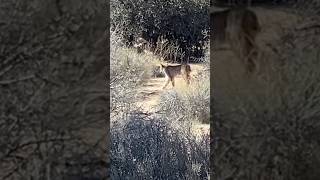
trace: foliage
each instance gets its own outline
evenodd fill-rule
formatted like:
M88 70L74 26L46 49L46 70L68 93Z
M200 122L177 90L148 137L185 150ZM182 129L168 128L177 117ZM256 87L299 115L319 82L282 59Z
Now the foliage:
M177 43L183 51L188 52L192 50L192 46L201 47L203 46L203 42L209 38L203 34L208 28L208 9L209 5L207 1L191 0L176 0L162 1L158 0L154 1L137 0L139 1L119 0L111 0L111 6L112 10L111 15L111 29L120 31L122 35L122 38L129 42L134 40L134 37L138 37L140 36L150 41L155 45L158 39L163 36L171 42L173 43Z

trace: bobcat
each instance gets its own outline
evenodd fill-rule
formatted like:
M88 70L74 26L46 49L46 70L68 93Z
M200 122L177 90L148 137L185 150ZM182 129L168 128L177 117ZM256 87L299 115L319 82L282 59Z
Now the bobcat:
M224 10L210 13L210 26L213 27L212 35L214 42L219 44L225 42L230 45L232 51L237 55L243 60L245 65L248 72L252 72L256 69L256 64L253 59L256 52L255 51L257 46L255 41L257 34L261 31L261 27L258 20L256 14L252 11L246 8L234 8L230 9ZM216 47L215 45L211 47Z
M160 71L164 72L166 77L166 81L162 89L165 89L169 83L171 81L173 88L175 85L175 83L174 78L179 75L182 75L183 78L187 84L188 86L190 83L190 75L191 69L190 65L186 64L174 65L165 65L161 64L160 67Z

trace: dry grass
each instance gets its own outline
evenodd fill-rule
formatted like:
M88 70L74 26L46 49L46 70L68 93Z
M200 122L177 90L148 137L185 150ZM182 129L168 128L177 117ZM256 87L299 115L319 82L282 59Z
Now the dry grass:
M171 122L186 122L190 123L194 122L209 123L210 101L210 82L209 78L210 74L209 54L207 53L206 57L203 57L202 64L204 68L197 73L193 72L196 69L192 69L192 78L191 83L188 88L185 82L181 80L177 84L175 88L166 92L161 95L160 102L158 106L158 111L162 112L164 117L165 116L170 119Z
M209 123L209 115L210 93L210 84L209 77L205 77L207 78L195 79L199 81L194 81L190 86L186 88L184 81L179 86L179 84L173 89L166 92L162 94L158 107L158 111L162 112L165 116L169 118L173 121L188 121L190 122L197 121L205 123Z
M141 97L138 96L141 90L149 79L155 76L154 71L159 63L159 59L154 55L147 53L137 54L135 50L123 47L119 42L115 36L111 54L111 96L112 102L111 107L111 175L112 179L130 178L135 179L147 178L148 179L202 179L208 176L209 144L209 138L208 134L200 138L195 137L190 133L190 126L186 124L177 129L171 122L173 117L168 114L162 114L167 112L163 111L155 113L148 113L136 105L140 103ZM208 112L209 94L201 93L199 89L197 92L193 91L185 92L186 102L192 105L192 101L197 101L202 107L207 106ZM200 95L204 96L201 100L205 99L207 104L201 104L198 99ZM200 83L195 83L192 87L196 89L196 84L200 87ZM186 112L181 111L180 114L185 116ZM186 114L190 117L192 112ZM209 86L201 89L209 89ZM207 79L207 86L210 81ZM181 95L183 93L181 88ZM192 118L193 121L197 119Z

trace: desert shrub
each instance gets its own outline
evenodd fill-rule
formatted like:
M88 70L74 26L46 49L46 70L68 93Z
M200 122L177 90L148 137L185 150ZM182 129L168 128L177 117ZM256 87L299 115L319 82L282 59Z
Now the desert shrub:
M160 98L160 102L158 106L158 111L165 116L171 119L171 121L180 121L191 122L198 121L204 123L209 123L210 103L210 83L208 75L206 78L201 78L200 82L196 82L191 85L188 90L174 90L168 91L162 94Z
M208 12L209 3L206 1L190 0L176 1L178 0L162 1L147 1L141 0L137 1L117 0L113 0L111 3L112 10L111 15L111 28L122 32L122 38L129 41L133 41L135 37L141 36L155 45L160 36L165 36L165 38L174 43L177 42L181 49L187 52L191 51L192 46L202 47L201 42L208 38L203 35L203 31L208 30ZM201 50L201 55L204 53Z
M170 126L168 119L162 119L151 117L143 113L136 112L132 112L129 117L128 121L120 120L113 124L111 130L111 175L112 179L197 179L207 179L208 173L209 137L207 136L198 141L188 133L184 131L178 131Z
M316 179L320 176L317 170L320 166L319 151L320 145L318 140L319 130L320 101L319 80L319 53L315 47L319 47L319 40L316 40L312 34L307 35L303 31L303 37L298 30L287 35L278 42L278 54L269 58L264 66L271 66L266 74L242 81L238 76L228 79L228 86L224 90L223 96L215 96L215 108L214 124L219 124L215 128L215 139L218 146L214 150L214 172L217 177L222 179L230 177L238 179ZM222 91L219 87L220 79L216 79L214 91Z
M122 43L122 41L118 34L112 31L110 41L111 41L110 54L110 72L111 102L111 113L116 114L120 113L121 114L125 113L130 112L130 109L135 109L134 105L138 98L137 96L138 88L151 77L154 75L158 60L154 55L145 53L141 54L137 54L134 49L125 47Z
M164 61L177 62L181 63L183 61L188 57L177 41L174 42L166 40L162 35L157 41L153 49L151 44L151 51L156 55L163 58Z

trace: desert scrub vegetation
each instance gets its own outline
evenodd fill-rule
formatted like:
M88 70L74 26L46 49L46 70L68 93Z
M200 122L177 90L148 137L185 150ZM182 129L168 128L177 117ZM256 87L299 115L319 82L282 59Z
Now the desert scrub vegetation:
M133 109L135 109L135 102L137 101L137 97L136 97L138 89L137 88L141 86L151 77L153 73L153 69L157 64L158 58L151 54L142 53L138 54L135 49L126 47L122 42L121 38L119 36L116 32L112 31L111 34L110 41L112 45L110 47L110 72L111 104L111 114L113 115L117 114L121 112L128 112Z
M160 102L158 106L158 111L165 116L170 116L171 122L178 121L193 122L197 121L203 123L209 124L210 104L210 83L209 78L205 78L191 85L191 87L187 90L172 90L165 92L161 95Z
M114 123L111 129L111 154L111 175L112 179L173 179L207 179L208 175L209 138L202 138L201 141L196 141L196 139L183 131L178 131L169 124L170 119L161 119L150 116L143 113L136 112L129 115L127 123Z
M172 118L168 116L159 117L158 115L143 112L134 104L137 100L138 87L142 86L144 82L153 76L153 67L158 65L159 60L156 56L146 53L137 54L134 49L126 47L116 33L111 33L112 46L111 47L111 107L111 167L110 171L112 179L205 179L208 177L209 141L208 135L198 140L189 133L187 126L185 130L175 128L171 122Z
M168 91L163 93L160 98L160 101L157 107L157 111L161 112L162 115L167 118L172 122L176 122L179 121L180 123L184 122L188 123L197 122L209 124L210 115L210 66L209 51L203 59L202 57L201 63L205 68L202 70L192 78L191 82L188 88L184 86L179 87Z
M191 85L190 89L186 90L171 90L166 92L161 95L160 102L158 105L157 110L164 116L168 118L172 122L180 121L181 122L187 122L191 123L194 122L199 122L209 124L210 102L210 83L209 78L204 78L200 80L205 80L208 82L197 82Z
M237 179L274 179L278 180L283 179L298 180L302 179L313 180L319 177L320 158L319 124L320 106L319 61L320 55L317 49L320 42L317 27L305 30L291 28L283 33L279 39L272 46L274 50L273 55L265 54L257 60L264 63L262 68L269 69L261 74L249 79L242 79L237 76L230 76L223 90L228 92L220 93L221 79L214 79L214 95L215 99L214 108L214 137L216 148L214 148L214 164L213 173L220 179L232 178Z
M186 47L196 49L193 45L203 47L200 42L208 39L203 32L208 26L206 19L208 3L204 1L143 1L111 0L111 7L111 73L111 143L111 178L116 179L208 179L209 136L205 135L199 139L191 135L189 123L178 129L171 121L173 117L166 116L160 111L148 113L136 106L138 99L139 89L150 77L159 77L159 59L171 56L173 61L181 63L181 56L186 57L184 53L189 52ZM150 43L148 48L152 53L145 52L139 53L132 46L137 37L142 37Z

